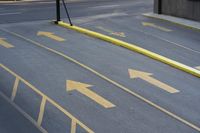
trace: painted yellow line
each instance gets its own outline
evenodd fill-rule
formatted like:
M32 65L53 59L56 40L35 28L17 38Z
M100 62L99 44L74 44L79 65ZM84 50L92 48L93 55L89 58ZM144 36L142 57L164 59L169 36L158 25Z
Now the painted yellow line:
M2 38L0 38L0 45L6 48L13 48L14 46L7 42L6 39Z
M76 26L71 26L68 24L64 22L61 21L57 24L63 27L77 31L81 33L83 33L89 35L89 36L97 38L111 43L116 45L121 46L128 49L139 53L147 56L151 58L159 61L174 67L178 69L193 75L200 78L200 71L194 68L190 67L186 65L170 59L163 56L150 51L143 48L139 47L134 44L132 44L122 41L118 39L113 38L103 34L99 33L86 29Z
M150 27L161 30L161 31L170 32L173 30L163 27L159 26L153 23L147 22L142 22L142 25L148 27Z
M158 87L170 93L176 93L180 92L180 91L160 81L150 76L154 74L145 72L132 69L127 70L129 71L130 78L140 78L151 84L153 84L153 85Z
M53 34L55 33L49 32L39 31L37 34L37 36L44 36L52 39L56 41L62 42L66 40L56 35Z
M41 126L43 118L45 108L46 102L46 97L43 97L41 102L39 115L38 118L37 122L38 126Z
M48 133L45 129L40 126L38 126L35 120L29 115L24 111L16 104L12 101L10 100L12 99L10 99L0 91L0 96L2 97L10 104L19 112L27 119L38 129L40 130L38 131L41 131L43 133Z
M9 31L5 29L0 29L15 36L20 38L37 46L45 49L49 51L66 59L72 62L89 71L103 79L108 82L114 85L120 89L126 92L131 95L136 97L146 103L153 107L170 116L175 119L192 128L198 131L200 131L200 127L199 127L192 123L177 115L158 105L154 103L142 96L133 91L132 91L124 86L107 77L91 68L70 57L60 52L45 46L37 42L23 36L14 32ZM83 127L84 127L84 125L80 125ZM56 104L56 103L54 104L55 106ZM51 102L53 103L53 101ZM85 128L87 128L86 126Z
M71 122L71 133L76 133L76 123L73 119Z
M105 108L112 108L116 106L104 98L94 92L89 89L87 89L93 85L91 85L87 84L74 81L68 80L66 82L66 90L69 91L77 90L78 91L84 95L88 97Z
M93 131L85 125L71 114L57 103L57 102L54 101L43 93L38 89L27 81L18 75L7 67L2 64L0 64L0 68L1 67L8 72L17 78L31 89L44 98L46 98L42 100L45 100L41 102L42 106L43 109L46 102L47 100L50 103L62 112L67 116L73 120L84 129L89 133L94 133L94 131ZM40 120L42 123L42 119L43 111L40 107L40 111L39 115L42 115L37 118L39 118L37 122L32 118L29 116L28 116L30 121L37 124L37 127L39 127L38 123L41 125ZM40 127L40 128L44 129L41 126ZM24 111L23 112L26 114Z
M12 92L11 99L13 102L16 96L18 86L19 82L19 78L16 77L14 84L13 91Z

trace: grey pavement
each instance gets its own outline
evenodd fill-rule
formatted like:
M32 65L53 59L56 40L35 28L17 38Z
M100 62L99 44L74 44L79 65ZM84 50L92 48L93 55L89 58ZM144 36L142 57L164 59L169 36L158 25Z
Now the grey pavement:
M117 87L109 82L99 77L93 73L70 61L45 49L41 48L30 42L21 38L15 36L7 32L1 31L1 35L8 39L15 47L11 49L6 49L1 47L1 62L3 64L27 80L55 101L96 132L124 132L131 133L135 130L137 133L150 132L193 132L198 132L182 123L151 106ZM21 35L34 41L38 42L47 47L63 53L101 73L107 77L125 86L132 91L137 93L151 101L196 125L199 125L199 113L200 109L197 105L199 100L198 87L199 89L199 79L181 71L175 69L171 67L148 58L144 56L99 40L91 38L63 28L54 25L44 21L45 22L24 23L0 26L7 30ZM66 80L73 80L93 85L91 89L117 106L114 108L106 109L96 103L78 92L73 92L67 93L65 87ZM153 77L170 85L181 92L173 94L167 92L155 86L140 79L130 79L128 73L129 68L153 73ZM36 120L38 112L40 97L35 97L34 100L29 100L24 103L24 99L34 97L33 93L24 92L26 86L21 85L19 90L23 90L17 97L16 102ZM65 126L58 127L64 123L69 124L61 115L55 115L56 117L51 116L56 113L50 113L47 120L45 116L42 125L49 132L54 132L60 129L58 132L62 132L66 130ZM53 32L57 35L66 39L66 42L57 42L45 37L38 37L37 32L42 30L45 31ZM51 107L47 111L54 112ZM52 120L56 119L56 125ZM3 82L2 85L9 85ZM35 105L27 109L31 105Z
M200 41L200 37L199 39L200 32L198 31L185 28L155 19L149 18L144 17L140 15L121 15L121 16L110 18L106 18L98 19L91 21L85 21L84 23L80 23L78 19L74 21L78 26L86 27L85 28L105 34L136 45L151 51L169 58L179 62L187 65L193 67L199 66L200 62L200 50L199 52L200 47L199 43ZM142 22L143 23L148 23L156 25L170 30L169 32L163 31L159 29L148 26L143 26ZM124 33L125 37L117 36L112 33L115 32Z
M49 22L55 18L55 1L34 1L36 2L6 3L0 5L0 22L0 38L13 45L13 48L6 48L0 45L0 64L2 64L23 78L30 84L49 98L56 102L54 103L47 101L45 105L42 120L39 127L50 133L58 133L71 132L73 129L71 117L65 115L60 109L65 110L96 133L165 133L198 133L200 129L200 107L198 106L200 99L200 93L199 89L200 83L198 78L142 55L114 45L58 26ZM146 18L141 14L152 11L153 0L87 0L85 1L70 1L68 5L72 21L77 25L132 43L190 66L193 67L200 65L199 53L199 32L156 19ZM18 87L14 101L9 103L0 97L0 109L0 132L4 133L23 132L40 132L37 128L14 108L11 104L16 104L19 108L29 115L34 122L38 123L38 118L41 114L41 104L44 97L40 95L24 82L20 81ZM112 103L116 107L109 108L105 108L87 96L76 90L70 91L66 91L66 80L71 80L84 83L91 85L88 89ZM0 92L10 99L13 95L13 87L16 77L12 75L0 66ZM150 73L148 80L140 78L130 79L128 69L133 69L145 72ZM37 35L38 31L50 32L51 34L64 39L64 41L59 42L50 37ZM177 93L171 93L158 86L161 82L177 90ZM76 133L82 133L87 131L80 124L76 124ZM66 16L62 9L62 18L66 21ZM145 26L141 24L144 22L151 26ZM60 105L59 110L54 104ZM160 112L159 107L165 110ZM185 125L184 120L190 124ZM166 113L171 112L173 116ZM180 118L178 121L174 116ZM197 129L190 127L194 125ZM167 29L171 31L163 31Z
M18 133L23 133L27 132L32 133L40 133L40 130L38 129L29 121L14 107L6 100L5 96L3 96L0 94L0 126L0 132L3 133L11 133L15 132Z

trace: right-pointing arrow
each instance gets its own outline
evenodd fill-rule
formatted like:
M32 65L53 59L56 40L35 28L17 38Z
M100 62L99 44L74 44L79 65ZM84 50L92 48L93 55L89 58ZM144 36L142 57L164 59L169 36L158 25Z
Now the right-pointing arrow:
M129 71L130 78L139 78L144 80L149 83L154 85L170 93L176 93L180 91L176 89L156 79L150 76L154 74L145 72L132 69L127 70Z
M94 92L89 89L87 89L93 85L91 85L87 84L74 81L70 80L67 80L66 83L66 90L69 91L77 90L79 92L88 97L102 106L106 108L111 108L116 106L110 102L102 97L98 95Z

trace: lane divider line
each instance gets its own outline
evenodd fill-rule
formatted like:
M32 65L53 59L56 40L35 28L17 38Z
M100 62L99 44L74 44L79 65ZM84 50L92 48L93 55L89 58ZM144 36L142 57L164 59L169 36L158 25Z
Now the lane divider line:
M124 86L113 80L96 71L88 66L82 63L77 60L76 60L69 56L60 52L50 48L42 44L30 39L19 34L11 31L6 30L1 28L1 30L6 32L12 35L22 39L37 46L41 48L43 48L50 52L55 53L53 54L58 55L69 61L74 62L72 63L76 64L101 78L110 83L114 85L125 92L139 99L153 107L159 110L164 113L180 122L181 122L186 125L198 131L200 131L200 127L186 120L162 107L156 104L144 97L137 93L133 91L132 91Z
M76 26L69 26L71 25L62 21L61 21L57 23L59 24L57 25L64 27L68 29L74 30L76 31L90 36L96 38L103 40L107 42L109 42L118 46L121 46L132 51L139 53L156 60L164 63L178 69L195 76L200 78L200 71L196 69L186 65L173 60L163 56L150 51L135 45L136 44L131 44L123 41L106 35L96 32L83 28Z

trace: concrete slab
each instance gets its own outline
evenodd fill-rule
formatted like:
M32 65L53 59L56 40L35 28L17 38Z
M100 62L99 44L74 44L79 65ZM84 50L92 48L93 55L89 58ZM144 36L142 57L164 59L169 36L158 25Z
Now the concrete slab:
M184 26L190 28L198 30L200 30L200 23L196 21L194 21L187 19L177 17L161 14L150 13L147 13L143 14L144 16L153 18L163 20L174 23L175 24Z

